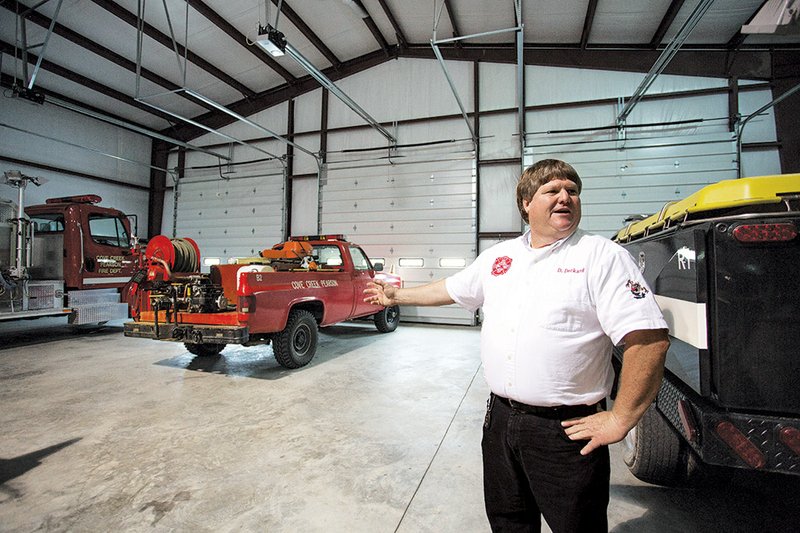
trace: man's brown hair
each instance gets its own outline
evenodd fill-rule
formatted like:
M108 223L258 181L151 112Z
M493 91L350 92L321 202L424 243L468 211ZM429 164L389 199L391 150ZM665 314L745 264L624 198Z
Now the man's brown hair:
M543 185L551 181L558 179L565 179L573 181L577 186L579 195L582 188L582 182L576 170L570 165L564 161L553 159L545 159L537 162L525 169L521 175L516 188L517 204L520 214L524 222L528 224L528 217L523 205L523 200L530 202L538 189Z

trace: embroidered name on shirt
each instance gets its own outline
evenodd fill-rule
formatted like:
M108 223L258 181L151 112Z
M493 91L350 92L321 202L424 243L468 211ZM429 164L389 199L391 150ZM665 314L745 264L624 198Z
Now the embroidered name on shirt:
M499 276L504 274L508 272L512 263L512 259L507 256L497 257L493 265L491 273L494 276Z
M585 267L583 268L560 268L560 266L557 270L557 273L584 273L585 271Z

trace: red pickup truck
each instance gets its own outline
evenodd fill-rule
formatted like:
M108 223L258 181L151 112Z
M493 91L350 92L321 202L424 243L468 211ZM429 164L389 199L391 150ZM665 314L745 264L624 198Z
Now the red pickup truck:
M292 238L260 252L258 257L236 259L234 264L212 265L208 274L199 273L200 257L199 247L190 239L172 239L160 235L150 241L144 255L146 263L133 280L137 288L132 303L133 322L125 323L124 336L183 342L190 352L199 356L216 356L229 344L254 345L272 343L276 361L285 368L299 368L309 363L315 355L318 336L318 328L357 318L371 317L380 332L395 331L399 321L399 307L379 308L363 302L363 290L370 281L377 277L399 287L401 283L398 276L381 272L381 265L374 266L360 247L345 240L342 235L323 236L317 235Z

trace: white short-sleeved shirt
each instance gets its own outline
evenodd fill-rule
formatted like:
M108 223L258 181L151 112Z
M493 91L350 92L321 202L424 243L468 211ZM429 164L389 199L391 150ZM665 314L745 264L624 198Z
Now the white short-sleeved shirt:
M493 393L527 404L540 406L594 404L609 395L613 379L611 349L630 331L650 329L666 329L667 325L651 292L632 257L625 249L606 238L578 230L570 236L543 248L531 248L529 231L518 238L500 243L483 252L471 265L446 280L446 288L451 298L462 307L473 311L482 306L484 318L481 336L481 354L486 380Z

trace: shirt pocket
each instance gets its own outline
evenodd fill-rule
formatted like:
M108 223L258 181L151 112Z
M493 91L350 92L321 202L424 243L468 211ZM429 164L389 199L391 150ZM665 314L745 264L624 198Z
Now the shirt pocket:
M583 330L586 322L587 314L591 312L591 306L587 303L578 300L570 299L562 299L557 301L548 301L542 302L539 314L539 324L542 328L555 331L568 332L577 332Z

